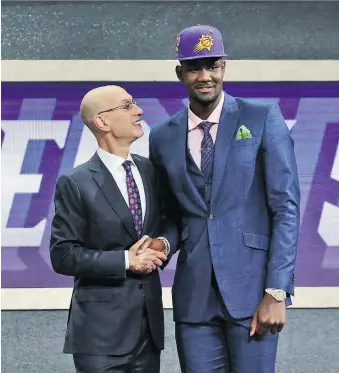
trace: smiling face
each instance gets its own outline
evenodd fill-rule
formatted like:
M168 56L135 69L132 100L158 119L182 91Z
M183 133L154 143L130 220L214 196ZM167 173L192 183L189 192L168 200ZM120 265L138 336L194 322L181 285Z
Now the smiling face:
M179 80L183 82L185 86L191 101L195 102L202 106L209 106L217 101L221 94L223 83L223 78L225 70L225 61L219 58L204 58L200 59L197 59L182 61L180 65L176 67L176 72Z
M143 134L143 130L140 122L143 112L131 95L123 89L119 87L111 90L107 90L103 96L102 95L94 117L94 123L99 130L111 135L116 139L125 140L129 142L141 137Z

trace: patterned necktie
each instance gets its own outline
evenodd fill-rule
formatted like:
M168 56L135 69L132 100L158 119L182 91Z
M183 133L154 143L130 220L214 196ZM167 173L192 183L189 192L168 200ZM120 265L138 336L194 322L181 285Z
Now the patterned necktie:
M202 139L201 146L201 170L207 180L211 180L213 168L214 146L212 137L210 133L210 130L213 125L213 123L205 121L205 122L200 123L199 126L202 130L204 134L203 141Z
M141 202L138 188L133 176L131 169L131 161L126 160L122 165L126 172L126 180L128 195L129 203L129 207L131 212L138 238L141 238L142 230L142 213Z

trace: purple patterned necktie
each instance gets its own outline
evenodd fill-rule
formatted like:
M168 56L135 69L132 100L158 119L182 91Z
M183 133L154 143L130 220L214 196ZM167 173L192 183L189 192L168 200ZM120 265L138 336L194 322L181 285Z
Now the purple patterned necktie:
M212 137L210 133L210 130L214 123L208 122L207 121L200 123L199 126L202 130L204 134L203 141L202 139L201 146L201 170L207 180L210 180L212 176L213 166L214 149L214 145Z
M126 180L128 195L129 203L129 207L131 212L138 238L141 238L142 230L142 210L140 197L138 188L133 176L131 169L131 161L126 160L122 165L126 172Z

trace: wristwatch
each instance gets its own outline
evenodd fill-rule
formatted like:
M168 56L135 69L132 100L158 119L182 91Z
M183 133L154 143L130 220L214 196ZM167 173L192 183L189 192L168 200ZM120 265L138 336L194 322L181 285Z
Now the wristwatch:
M269 289L265 289L265 292L269 294L278 301L281 302L285 300L286 298L286 292L283 290L279 289L275 289L267 288Z
M169 243L167 239L164 237L157 237L156 239L160 240L164 243L165 249L164 255L165 254L167 256L168 256L170 249Z

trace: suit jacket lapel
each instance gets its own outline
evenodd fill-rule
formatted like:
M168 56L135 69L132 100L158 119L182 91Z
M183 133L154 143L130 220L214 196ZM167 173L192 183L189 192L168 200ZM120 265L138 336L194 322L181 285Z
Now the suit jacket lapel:
M172 144L171 149L172 166L175 170L178 183L182 185L185 195L190 199L192 195L196 203L200 208L206 211L207 209L207 205L189 176L187 169L187 153L188 117L188 110L185 109L172 118L170 125L171 131L170 144Z
M96 152L95 154L91 159L89 163L89 167L93 172L93 178L108 202L120 218L125 227L127 231L136 242L138 239L133 220L132 215L129 208L118 187L113 177L100 159Z
M147 162L142 160L134 155L132 155L134 161L138 169L142 179L145 194L146 206L146 211L145 211L143 224L142 235L144 235L149 229L149 227L148 227L150 219L149 220L150 215L152 199L151 197L152 193L152 188L153 188L150 175L149 173L150 171L147 166Z
M217 135L215 144L213 173L212 186L212 193L211 197L212 203L220 188L225 171L228 157L231 146L240 116L240 112L236 100L232 97L226 94L220 120L219 122Z

